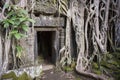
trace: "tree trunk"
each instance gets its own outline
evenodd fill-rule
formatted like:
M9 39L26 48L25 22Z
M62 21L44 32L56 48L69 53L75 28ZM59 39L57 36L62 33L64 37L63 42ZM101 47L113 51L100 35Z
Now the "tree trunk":
M2 65L3 59L2 61L3 53L3 49L1 48L3 48L2 44L2 40L1 31L0 34L0 71L1 73Z
M60 53L60 58L61 58L60 62L62 65L63 66L70 65L72 61L71 56L71 13L69 9L67 15L66 29L66 35L65 46L61 49L59 55Z
M85 53L84 55L85 49L85 45L84 30L84 2L75 0L73 1L71 0L70 8L72 13L70 14L72 14L71 17L72 15L73 27L75 31L75 34L77 46L77 51L78 55L76 68L78 69L76 70L84 71L85 69L85 63L83 62L86 62Z
M4 60L2 70L2 72L6 72L8 69L9 56L10 49L11 41L9 38L6 38L5 41L5 46L4 53L5 51L4 56Z

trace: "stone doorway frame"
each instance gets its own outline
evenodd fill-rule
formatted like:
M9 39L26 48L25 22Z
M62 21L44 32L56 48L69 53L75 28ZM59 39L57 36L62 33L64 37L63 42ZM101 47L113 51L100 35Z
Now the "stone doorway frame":
M38 57L37 59L38 54L38 50L37 46L38 48L37 43L37 32L42 31L55 31L55 36L54 47L53 47L55 51L55 60L54 65L58 65L57 64L59 56L59 33L60 33L58 28L56 27L48 27L50 28L46 27L36 27L38 28L34 28L34 33L35 31L34 35L35 39L34 40L34 55L35 63L38 64Z

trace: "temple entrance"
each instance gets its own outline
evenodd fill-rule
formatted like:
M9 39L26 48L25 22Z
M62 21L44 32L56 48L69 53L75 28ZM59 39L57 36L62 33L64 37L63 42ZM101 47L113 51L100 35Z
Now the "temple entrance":
M56 60L56 54L55 45L56 37L55 39L56 35L56 31L37 31L37 49L38 59L38 63L51 64L55 64Z

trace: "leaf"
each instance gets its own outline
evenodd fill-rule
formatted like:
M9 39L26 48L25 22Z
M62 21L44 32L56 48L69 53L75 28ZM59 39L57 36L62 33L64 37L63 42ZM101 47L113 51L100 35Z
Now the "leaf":
M9 33L12 34L18 33L18 30L13 30Z
M9 27L9 23L6 22L4 25L4 28L8 28Z
M19 18L20 22L22 22L26 21L26 18L22 17L23 18Z
M16 16L13 16L9 19L12 20L14 23L15 24L17 20Z
M27 20L33 23L34 23L36 22L32 19L29 19Z
M28 36L24 34L20 34L22 38L23 37L28 37Z
M19 59L21 57L23 49L22 47L18 45L19 46L16 46L17 53L16 55Z
M22 48L22 47L18 45L17 47L16 45L17 52L20 53L21 53L23 49Z
M25 10L23 9L19 10L24 14L28 15L27 14L29 13Z
M27 25L23 25L22 28L23 30L27 32L28 30L28 26Z
M9 6L9 4L5 4L4 7L4 8L8 8Z
M20 26L20 22L17 18L14 25L15 25L17 28L19 24Z
M15 14L14 13L13 11L12 11L10 11L7 16L9 17Z
M16 33L17 34L14 34L15 37L18 41L21 37L20 33Z
M14 21L13 21L9 19L8 21L9 23L14 25Z

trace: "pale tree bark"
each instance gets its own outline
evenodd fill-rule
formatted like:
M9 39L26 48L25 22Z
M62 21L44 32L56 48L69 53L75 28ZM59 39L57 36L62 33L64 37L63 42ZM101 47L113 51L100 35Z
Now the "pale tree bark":
M109 27L108 26L108 22L109 12L110 0L107 0L106 3L106 7L105 11L106 11L105 15L104 28L104 36L105 40L104 44L105 52L107 52L107 40L108 36L107 38L107 32Z
M102 17L102 21L100 25L100 19L99 21L100 14L102 14L101 10L99 10L99 9L100 5L100 1L99 0L95 0L94 2L95 6L95 16L94 21L95 25L93 31L93 39L94 37L93 41L94 39L93 44L95 45L94 49L95 48L98 50L96 52L98 53L103 52L101 53L106 53L107 51L107 37L108 23L109 10L109 6L110 2L109 0L106 1L106 6L105 4L104 11L105 11L103 15L103 17L101 16ZM100 9L104 9L102 8L100 8Z
M72 11L68 10L67 15L66 29L66 37L64 38L66 38L65 42L65 46L60 50L59 54L60 58L60 62L62 65L62 67L68 65L70 65L72 61L71 54L71 12Z
M4 60L2 68L2 72L6 72L8 69L9 56L10 50L11 41L9 37L8 39L8 32L6 32L5 40L4 47Z
M83 68L86 66L84 66L86 62L85 60L86 60L84 52L85 52L85 45L84 30L84 5L83 7L84 3L80 1L75 3L74 2L73 0L73 5L76 5L76 8L74 9L78 10L74 13L72 14L74 14L72 18L73 18L73 25L75 32L77 47L78 55L76 68L82 71L86 70Z
M87 67L88 63L87 55L89 54L87 54L88 52L85 54L85 41L84 26L84 15L85 5L84 7L85 2L84 1L80 1L74 0L75 1L71 1L71 8L70 6L71 10L72 14L71 12L72 15L73 27L75 31L75 34L77 46L77 51L78 55L77 60L76 70L81 71L85 71ZM87 25L86 26L87 28ZM87 44L88 46L88 43Z
M65 11L62 13L66 14L66 31L64 32L66 32L65 36L66 34L65 39L65 46L59 51L60 63L62 66L62 67L66 66L70 66L72 62L72 60L71 53L72 55L71 51L72 47L71 49L71 33L72 35L71 31L72 33L71 28L72 28L71 25L71 14L72 16L71 12L72 13L70 9L67 9L67 4L64 4L66 3L62 0L59 0L59 12L61 8L62 9ZM64 7L63 8L63 6L64 6Z
M65 48L66 48L65 51L65 56L68 57L68 64L71 64L71 16L69 16L70 11L68 9L68 13L67 16L68 14L67 20L66 31L66 35Z
M3 59L2 61L3 53L3 49L2 40L1 31L0 33L0 70L1 72L2 65Z
M85 14L85 5L86 1L78 0L80 1L75 0L73 1L71 1L71 6L70 8L72 13L71 14L73 15L71 15L73 23L73 27L75 31L75 34L77 46L77 54L78 52L77 63L76 68L77 72L83 75L87 75L88 76L96 79L105 80L103 77L99 76L98 76L95 74L94 74L87 72L89 64L90 64L91 58L89 60L88 55L88 38L87 40L88 36L87 38L88 32L87 34L88 24L89 20L93 17L94 13L94 9L93 11L92 9L90 13L88 13L88 18L87 16L86 23L84 18ZM95 29L94 31L96 32L92 32L96 35L94 36L99 36L100 32L99 27L99 1L95 1L96 6L97 4L95 11L96 11L95 24ZM97 46L97 42L96 41L96 45L95 47ZM93 5L89 5L91 6ZM90 7L92 8L94 7ZM84 28L85 26L85 30ZM85 23L87 24L84 24Z

